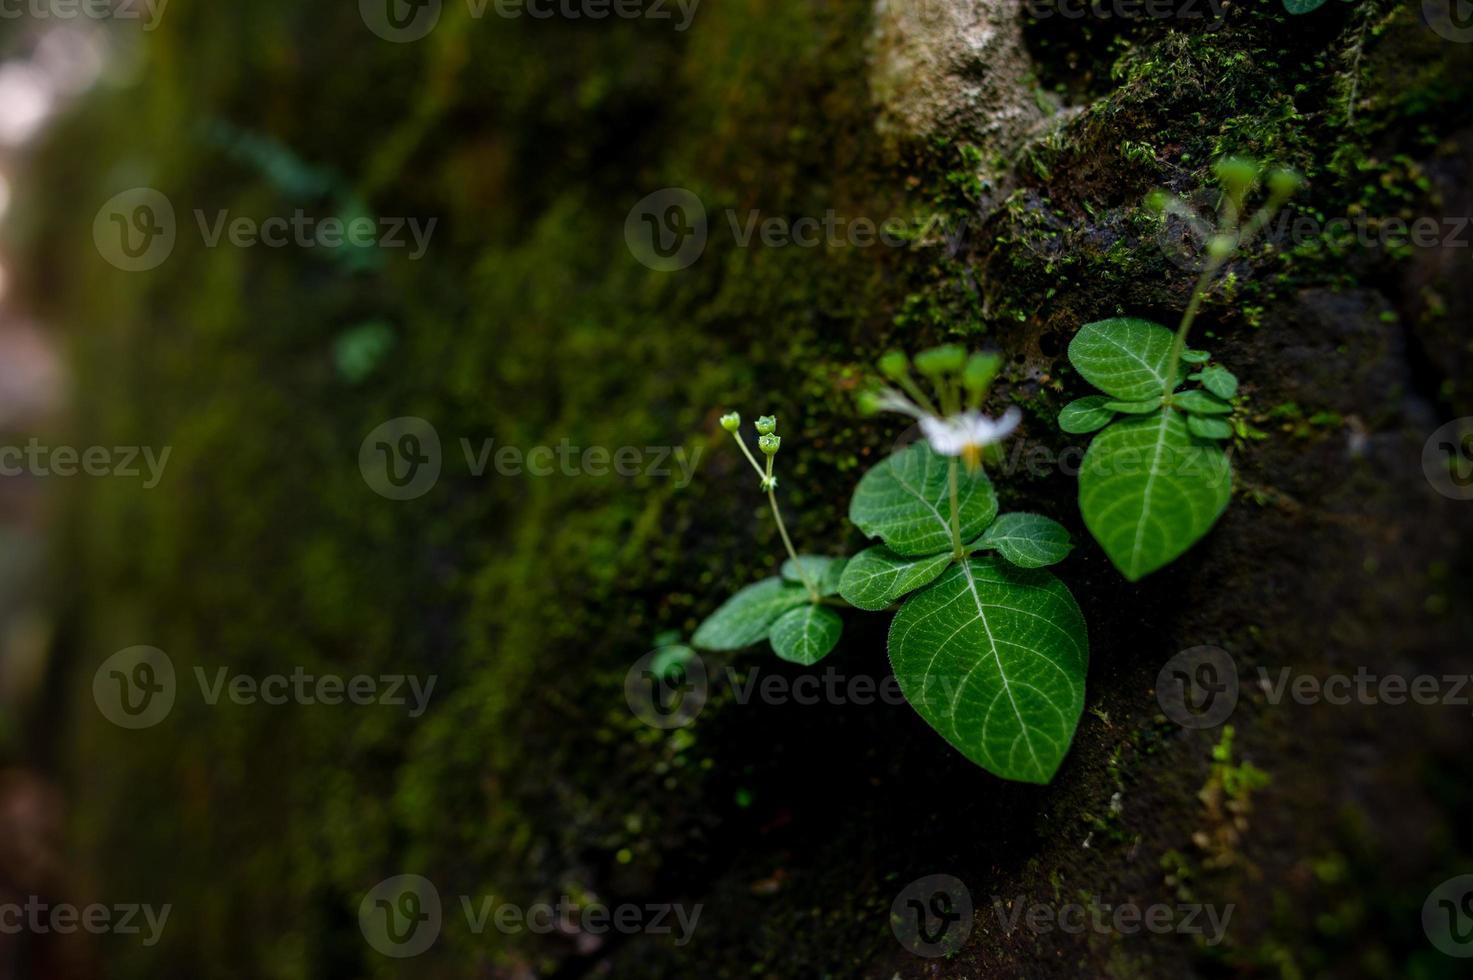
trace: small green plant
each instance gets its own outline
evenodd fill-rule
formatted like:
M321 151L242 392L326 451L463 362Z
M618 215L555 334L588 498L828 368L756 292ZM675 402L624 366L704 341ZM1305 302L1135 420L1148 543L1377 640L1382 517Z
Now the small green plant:
M1259 234L1299 185L1299 177L1281 169L1267 174L1268 198L1249 220L1242 222L1247 200L1265 176L1256 161L1226 157L1215 167L1221 190L1218 226L1206 243L1204 265L1176 333L1157 323L1139 318L1113 318L1084 325L1071 342L1067 356L1082 376L1104 394L1085 396L1065 406L1058 418L1061 429L1074 435L1102 431L1092 440L1079 472L1079 502L1085 524L1119 571L1133 582L1177 559L1212 528L1230 502L1233 475L1230 463L1219 443L1234 436L1231 414L1239 380L1207 352L1188 348L1187 338L1213 280L1235 253ZM1152 204L1168 213L1185 209L1179 199L1155 194ZM1190 380L1201 387L1178 390ZM1183 364L1197 369L1188 375Z
M733 414L722 419L759 475L788 555L780 574L743 588L700 625L692 644L710 650L735 650L767 639L781 658L810 666L833 650L843 626L837 607L877 612L899 607L889 629L889 656L903 695L929 725L973 762L1004 778L1039 783L1050 782L1067 751L1083 710L1088 641L1083 615L1065 584L1043 568L1064 559L1073 547L1066 529L1044 516L1022 513L999 515L997 495L981 464L984 450L1009 436L1022 419L1016 407L997 420L982 413L981 406L1001 365L1001 358L944 345L909 359L897 351L883 357L879 369L891 384L865 393L865 411L891 410L915 418L925 438L890 455L862 477L851 500L849 519L866 535L881 541L849 559L797 554L781 517L772 462L780 447L774 418L759 419L756 432L768 466L759 466L740 434L740 418ZM916 372L930 383L931 396L915 380Z

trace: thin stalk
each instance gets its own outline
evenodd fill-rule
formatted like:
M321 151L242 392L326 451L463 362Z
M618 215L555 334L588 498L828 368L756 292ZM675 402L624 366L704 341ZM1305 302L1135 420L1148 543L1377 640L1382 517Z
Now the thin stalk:
M1234 236L1233 252L1220 258L1209 256L1196 285L1174 340L1169 360L1164 393L1168 403L1176 385L1181 356L1185 348L1188 335L1213 280L1231 256L1253 240L1267 225L1277 211L1281 209L1287 198L1275 193L1248 223L1247 227L1240 230L1240 203L1229 196L1227 204L1228 217L1226 225Z
M949 459L949 482L951 513L951 531L954 547L954 553L957 560L961 560L966 556L961 538L959 508L958 469L957 458L953 457Z
M775 520L785 547L796 568L803 583L814 602L818 602L820 598L819 591L810 579L804 565L799 559L781 514L775 495L775 489L768 489L768 497Z
M1199 311L1210 283L1224 263L1226 259L1209 258L1196 285L1173 342L1168 363L1164 393L1168 403L1176 386L1181 356L1185 349L1187 337Z
M894 379L901 387L903 391L911 397L914 402L928 414L933 415L939 414L930 400L914 381L907 372L900 375Z
M763 469L753 456L738 432L733 432L732 436L741 449L741 450L759 476L759 478L765 478L770 475L770 458L769 461L769 473L765 475Z

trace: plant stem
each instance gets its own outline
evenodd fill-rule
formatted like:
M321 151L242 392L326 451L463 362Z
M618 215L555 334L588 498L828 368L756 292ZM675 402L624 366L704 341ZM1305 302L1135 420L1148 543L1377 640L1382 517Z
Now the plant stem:
M1240 229L1240 209L1238 203L1229 199L1229 219L1227 223L1234 237L1233 252L1219 258L1209 255L1197 282L1173 343L1169 359L1164 394L1168 405L1177 382L1181 356L1185 349L1188 335L1213 280L1233 254L1249 243L1268 223L1285 202L1286 197L1273 193L1267 202L1252 218L1245 229Z
M769 474L764 474L763 469L753 456L738 432L733 432L732 435L741 450L759 476L759 478L765 478L770 475L770 458L769 461Z
M1177 382L1181 357L1185 349L1188 335L1200 308L1211 282L1226 260L1209 258L1198 280L1173 342L1168 363L1164 393L1168 405Z
M958 474L958 465L956 457L951 457L949 461L949 482L951 513L951 531L954 547L954 554L958 561L966 557L960 533Z
M768 496L772 511L783 542L788 553L798 571L799 576L814 602L820 601L819 591L810 579L804 564L800 561L787 530L778 505L775 494L775 489L768 489Z

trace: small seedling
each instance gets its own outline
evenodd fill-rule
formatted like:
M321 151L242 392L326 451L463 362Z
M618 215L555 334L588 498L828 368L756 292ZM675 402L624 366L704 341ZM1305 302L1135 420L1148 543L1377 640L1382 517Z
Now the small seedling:
M998 499L982 465L985 450L1011 434L1022 419L1016 407L995 419L980 409L1001 365L1000 357L946 345L909 358L895 351L879 362L887 384L865 392L862 409L899 412L916 420L925 438L889 456L862 477L851 500L849 520L879 542L849 559L797 554L781 518L772 463L779 448L773 418L758 420L759 446L769 459L764 469L740 437L740 419L735 413L721 419L757 472L788 554L781 574L743 588L700 625L693 638L694 646L728 651L768 640L779 657L811 665L833 650L843 626L835 606L877 612L899 607L889 629L889 654L901 692L927 723L973 762L1006 779L1049 783L1067 751L1083 710L1088 641L1084 617L1068 588L1044 568L1065 558L1073 546L1066 529L1047 517L1025 513L998 514ZM930 385L929 395L916 379L917 373Z
M1067 354L1079 373L1104 394L1085 396L1064 407L1057 422L1064 431L1078 435L1104 429L1092 441L1079 472L1079 500L1084 523L1122 574L1133 582L1175 560L1212 529L1230 501L1233 473L1220 443L1233 435L1231 399L1238 393L1238 379L1206 352L1187 347L1188 335L1214 279L1234 254L1258 235L1299 186L1299 177L1286 170L1267 173L1268 198L1246 223L1240 222L1248 199L1265 177L1259 163L1239 158L1225 158L1215 168L1222 190L1222 218L1206 246L1206 260L1176 334L1159 324L1139 318L1113 318L1084 325L1072 341ZM1152 203L1167 213L1185 208L1176 198L1156 194ZM1179 391L1186 381L1195 381L1202 387Z

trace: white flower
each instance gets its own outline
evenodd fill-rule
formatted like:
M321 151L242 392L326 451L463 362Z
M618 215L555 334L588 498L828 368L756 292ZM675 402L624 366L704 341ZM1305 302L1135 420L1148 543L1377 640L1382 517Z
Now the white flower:
M979 464L982 448L1001 441L1014 431L1021 422L1022 412L1016 407L1012 407L998 420L975 410L944 418L929 416L920 419L920 427L931 447L940 455L951 457L962 456L971 468Z

